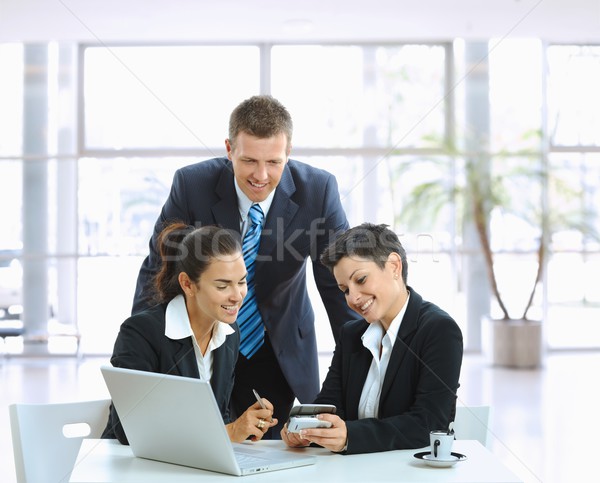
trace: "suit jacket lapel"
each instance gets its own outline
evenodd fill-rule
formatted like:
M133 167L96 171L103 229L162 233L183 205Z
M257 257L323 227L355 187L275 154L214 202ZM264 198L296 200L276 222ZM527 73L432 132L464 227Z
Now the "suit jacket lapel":
M401 323L385 375L380 398L380 408L392 385L394 379L405 356L410 350L410 343L414 334L418 327L418 318L419 312L422 302L422 297L409 287L410 292L410 296L406 312Z
M269 210L261 239L257 261L257 270L259 270L261 259L261 255L267 256L272 252L277 242L283 243L285 230L296 213L299 207L291 198L296 189L288 164L285 166L279 185L275 191L273 201Z
M358 409L363 388L372 360L372 356L368 349L365 348L359 335L351 338L356 342L349 358L349 365L347 374L357 383L348 385L347 394L347 403L346 407L351 409L347 415L347 419L358 419ZM369 327L365 321L365 326L362 327L361 334Z
M225 165L222 170L214 192L220 197L220 201L215 204L211 208L216 224L220 226L234 231L240 234L240 216L237 197L234 184L234 177L231 162L227 160Z
M190 337L183 339L170 341L176 349L173 351L174 355L174 365L177 369L177 372L172 372L182 376L200 378L198 367Z
M231 347L226 342L213 352L213 374L211 378L211 386L218 402L223 398L223 395L228 394L233 380L231 373L232 368L234 368L237 355Z

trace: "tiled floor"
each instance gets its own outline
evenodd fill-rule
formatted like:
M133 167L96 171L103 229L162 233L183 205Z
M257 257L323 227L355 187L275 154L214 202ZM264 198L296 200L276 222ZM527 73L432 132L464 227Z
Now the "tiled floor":
M465 355L459 394L459 403L467 405L490 404L493 409L491 425L491 449L510 468L526 482L579 482L596 481L592 444L597 444L589 426L594 422L600 406L597 373L600 366L600 352L577 352L573 353L557 353L547 356L543 368L539 370L511 370L491 367L479 356ZM79 361L68 357L37 358L9 357L0 360L0 483L15 483L15 477L7 406L14 402L59 402L108 397L99 369L109 358L85 358ZM327 367L329 358L323 358L323 368Z

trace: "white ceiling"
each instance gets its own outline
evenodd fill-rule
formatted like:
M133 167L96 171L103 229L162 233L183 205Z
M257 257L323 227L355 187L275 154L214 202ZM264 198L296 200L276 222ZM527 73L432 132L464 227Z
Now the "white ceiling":
M188 42L293 41L387 41L428 39L445 40L456 38L483 39L498 37L535 37L550 41L600 42L600 1L594 0L297 0L0 0L0 42L64 40L103 42L135 41Z

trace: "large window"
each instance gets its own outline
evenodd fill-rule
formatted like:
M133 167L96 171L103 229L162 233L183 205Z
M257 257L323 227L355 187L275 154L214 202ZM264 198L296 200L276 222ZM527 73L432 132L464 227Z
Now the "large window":
M575 347L582 348L600 346L600 289L593 279L600 262L600 152L600 102L597 92L597 86L600 81L600 46L552 45L547 48L548 76L548 128L550 149L549 166L554 182L549 189L550 220L552 231L552 255L548 268L548 340L550 347Z
M279 45L275 46L171 47L84 47L83 56L85 119L84 151L92 155L79 161L79 254L78 314L84 331L94 333L95 346L110 325L109 343L130 307L135 280L155 220L167 194L175 168L212 156L223 155L229 113L239 101L260 91L260 85L270 85L270 92L287 106L294 119L293 157L336 174L343 204L353 225L367 219L393 221L393 212L370 193L379 190L381 167L386 165L386 154L393 148L417 149L441 145L446 131L446 104L444 100L447 45L365 46ZM93 306L95 275L117 271L123 274L118 283L103 289L113 302L105 311L106 326L100 331L93 322L98 308ZM322 350L332 350L329 323L313 286ZM198 157L149 157L169 150L195 152ZM267 79L260 80L261 56L272 67ZM114 154L105 160L92 156ZM101 196L107 201L101 205L96 202ZM384 186L387 193L392 193L391 185Z
M463 236L460 188L464 185L470 131L464 116L470 97L467 78L478 71L465 63L465 42L393 44L231 45L48 45L45 88L34 92L26 81L27 45L0 44L0 62L5 67L0 82L0 201L6 208L0 228L0 298L18 301L0 304L0 322L19 320L24 265L27 273L42 274L49 334L80 333L83 353L110 353L119 325L129 314L138 269L147 252L148 240L177 168L210 157L224 155L229 113L241 100L260 92L273 94L289 108L295 122L292 157L334 173L351 226L366 221L389 224L397 232L409 253L409 284L452 314L467 335L465 288L462 282L466 249ZM534 304L534 313L548 312L548 345L553 348L600 347L600 293L592 281L600 263L599 222L596 207L600 206L599 107L595 91L600 82L598 46L543 45L539 40L491 40L485 62L489 69L489 140L491 175L505 182L504 194L522 214L494 211L492 233L500 281L514 306L520 305L530 277L535 276L535 255L539 210L546 206L552 223L545 292L539 291ZM32 119L44 118L45 154L26 155L32 116L24 107L31 94L46 96L47 114ZM23 238L35 233L36 223L28 215L32 205L36 217L47 211L42 233L47 245L43 252L23 255ZM321 351L332 350L329 323L313 286ZM415 193L428 194L430 203L413 213L409 208ZM35 182L43 184L43 210L35 202ZM545 184L530 174L548 168ZM522 286L510 282L515 271L523 273ZM70 48L76 54L63 57ZM43 260L42 268L31 261Z

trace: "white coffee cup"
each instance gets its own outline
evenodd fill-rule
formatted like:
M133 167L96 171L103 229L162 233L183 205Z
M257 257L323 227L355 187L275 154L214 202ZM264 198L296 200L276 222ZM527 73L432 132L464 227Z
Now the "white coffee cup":
M451 459L451 454L454 437L454 433L449 433L445 430L435 430L430 432L431 458L438 460L447 460Z

